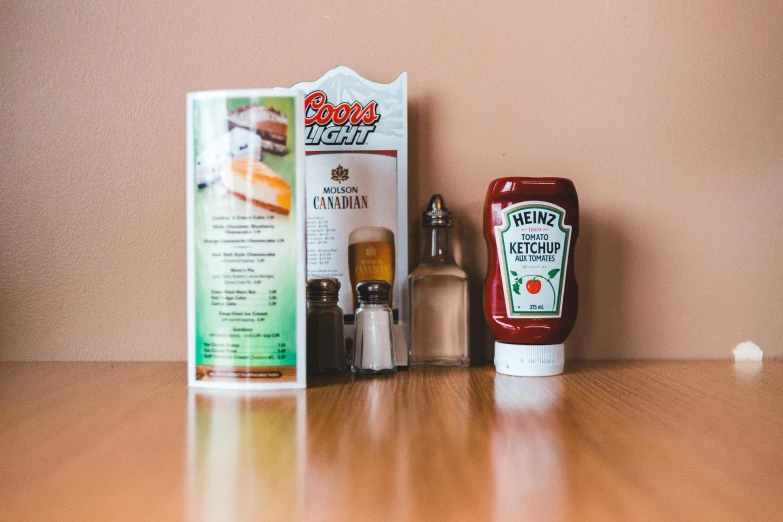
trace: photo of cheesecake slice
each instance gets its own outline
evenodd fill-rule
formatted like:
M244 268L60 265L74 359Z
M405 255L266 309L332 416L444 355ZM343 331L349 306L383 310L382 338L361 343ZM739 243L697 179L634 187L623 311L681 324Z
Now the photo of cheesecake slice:
M280 112L272 108L259 105L252 105L237 108L228 114L228 121L229 129L237 127L247 129L257 133L261 139L262 149L267 152L278 155L284 155L288 152L286 147L288 127L288 118Z
M258 206L283 215L289 215L291 208L291 185L264 163L251 157L237 158L225 165L221 173L221 179L227 190L238 198L249 201Z

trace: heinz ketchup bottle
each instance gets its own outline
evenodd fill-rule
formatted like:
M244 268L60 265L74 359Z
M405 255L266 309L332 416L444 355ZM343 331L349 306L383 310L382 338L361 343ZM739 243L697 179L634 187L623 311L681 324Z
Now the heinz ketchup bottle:
M486 320L495 339L495 363L497 372L510 375L529 376L548 376L562 373L564 365L564 342L572 330L577 316L578 288L574 270L574 249L579 230L578 197L573 183L569 179L559 178L508 177L491 181L487 192L484 210L484 234L488 249L488 268L484 286L484 311Z

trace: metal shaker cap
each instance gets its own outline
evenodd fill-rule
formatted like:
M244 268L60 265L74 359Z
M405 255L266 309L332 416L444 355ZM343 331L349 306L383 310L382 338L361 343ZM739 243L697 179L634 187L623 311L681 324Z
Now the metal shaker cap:
M306 290L307 300L311 302L338 302L339 291L341 286L339 280L332 278L324 278L322 279L308 279L306 285Z
M452 216L452 212L447 209L443 197L439 194L435 194L431 198L426 210L423 212L422 227L453 227Z
M388 282L379 280L367 280L357 284L356 289L359 302L363 304L388 304L390 299L391 290L391 286Z

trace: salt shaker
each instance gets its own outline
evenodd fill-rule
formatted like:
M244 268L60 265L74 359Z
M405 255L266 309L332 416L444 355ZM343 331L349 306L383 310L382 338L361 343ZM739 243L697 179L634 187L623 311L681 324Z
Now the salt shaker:
M325 279L311 279L307 281L306 291L307 299L307 370L308 374L331 373L337 373L346 370L346 361L343 328L343 312L338 305L338 299L340 284L337 279L327 278Z
M369 280L358 283L356 289L358 297L359 307L355 314L355 344L352 371L363 375L370 374L381 374L394 373L396 369L393 336L393 318L390 306L391 285L387 281Z

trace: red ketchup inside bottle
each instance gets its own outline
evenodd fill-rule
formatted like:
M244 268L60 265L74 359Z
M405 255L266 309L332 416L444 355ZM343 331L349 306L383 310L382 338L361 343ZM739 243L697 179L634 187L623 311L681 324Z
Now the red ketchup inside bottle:
M495 339L495 363L497 372L510 375L543 376L562 373L564 364L564 343L575 323L578 304L578 289L574 267L574 250L579 231L578 197L573 182L564 178L509 177L492 180L487 192L484 209L484 234L488 249L488 268L484 286L484 308L485 318Z

